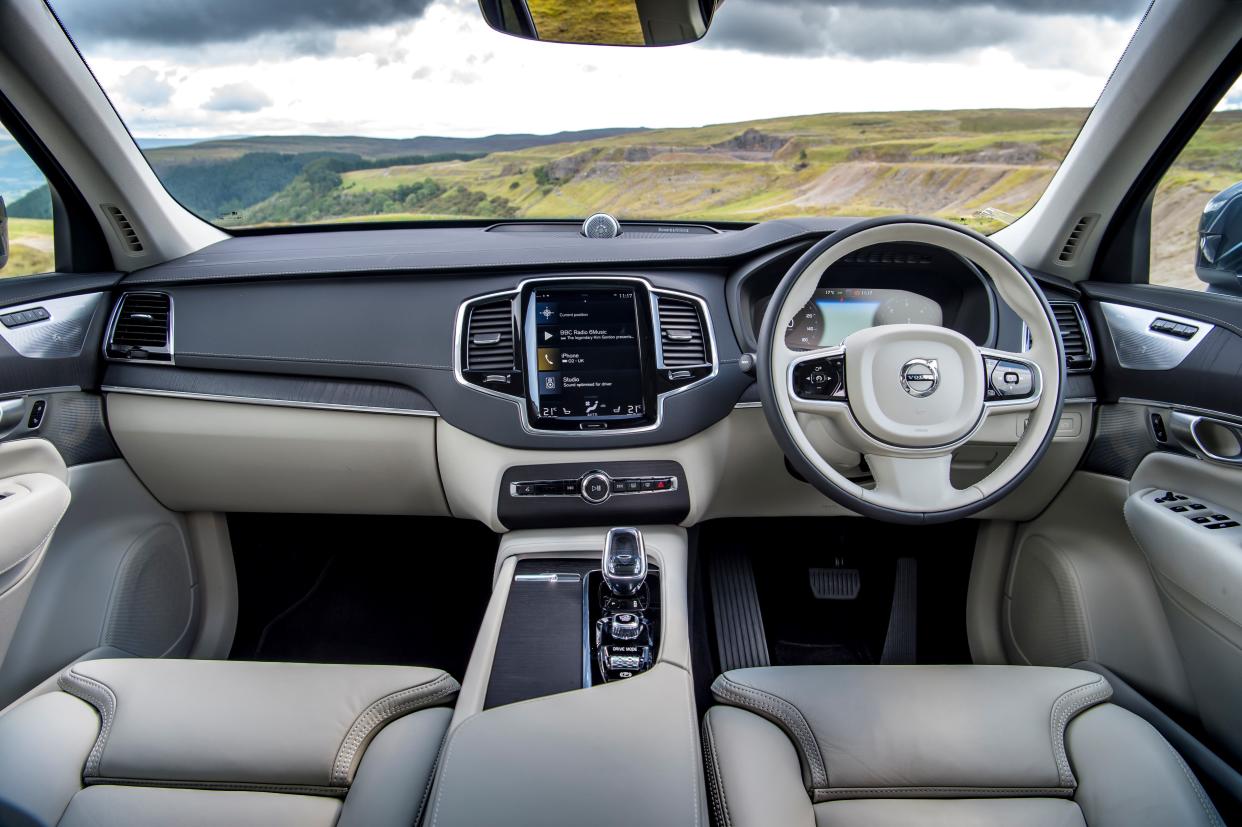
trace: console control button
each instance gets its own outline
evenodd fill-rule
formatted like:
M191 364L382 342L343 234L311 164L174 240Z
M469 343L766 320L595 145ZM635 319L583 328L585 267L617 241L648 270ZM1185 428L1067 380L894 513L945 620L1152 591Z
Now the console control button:
M642 630L642 622L636 614L630 613L623 613L612 616L609 627L609 633L614 639L623 640L631 640L637 638Z
M612 493L610 477L605 473L597 471L586 474L582 479L580 485L580 494L583 500L592 504L600 504L608 500Z

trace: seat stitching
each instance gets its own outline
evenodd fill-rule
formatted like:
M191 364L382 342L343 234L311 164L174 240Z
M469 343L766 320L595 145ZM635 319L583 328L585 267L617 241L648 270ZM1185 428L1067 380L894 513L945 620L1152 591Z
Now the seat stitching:
M698 759L693 750L690 750L690 765L692 796L693 824L697 827L702 827L698 793L698 782L701 772L701 766ZM699 730L696 720L696 706L693 694L693 689L688 670L685 674L686 678L683 683L687 702L687 719L691 739L699 736Z
M1072 717L1088 707L1108 699L1112 694L1111 685L1100 675L1092 682L1078 686L1063 693L1055 700L1051 708L1050 721L1050 731L1055 760L1061 785L1071 789L1077 786L1066 750L1065 741L1065 731L1069 721Z
M397 691L377 700L360 713L349 729L336 755L330 779L333 785L348 786L356 760L361 748L378 729L394 719L417 709L432 705L437 701L458 691L459 685L447 672L442 674L431 682Z
M1033 796L1067 798L1072 796L1073 790L1061 787L973 787L930 786L926 787L875 787L823 788L812 791L814 803L821 803L825 801L855 798L873 798L901 797L909 795L944 794L957 797L978 798L994 797L998 795Z
M1183 772L1195 793L1198 800L1211 827L1223 827L1223 823L1202 786L1181 755L1147 719L1140 718L1172 754L1176 762Z
M477 713L471 717L467 718L454 730L450 733L451 737L447 736L447 751L444 755L444 759L441 767L442 773L436 785L436 793L433 805L431 827L435 827L438 821L439 807L444 795L444 791L447 781L452 752L462 732L473 722L483 717L481 713Z
M444 748L449 736L449 727L446 726L445 732L442 736L437 752L428 776L420 802L413 821L414 827L421 824L424 811L430 799L430 793L440 765L441 757L444 753Z
M61 689L85 701L96 708L101 718L100 730L83 769L83 777L91 777L98 776L102 759L102 754L116 714L117 698L112 689L102 682L81 674L70 668L57 681Z
M149 779L107 776L87 776L83 778L84 785L116 785L155 788L186 789L218 791L242 791L305 795L340 798L346 795L347 788L332 786L250 782L211 781L168 779Z
M750 705L766 713L791 732L801 745L810 769L812 788L827 788L829 783L825 764L811 728L799 709L793 704L785 699L757 688L735 682L726 675L720 675L713 689L722 700L731 701L745 707ZM746 697L748 692L760 697ZM730 691L735 697L728 696Z
M712 732L709 713L703 720L704 746L705 756L710 772L707 780L711 789L713 803L719 827L730 827L731 822L720 765Z

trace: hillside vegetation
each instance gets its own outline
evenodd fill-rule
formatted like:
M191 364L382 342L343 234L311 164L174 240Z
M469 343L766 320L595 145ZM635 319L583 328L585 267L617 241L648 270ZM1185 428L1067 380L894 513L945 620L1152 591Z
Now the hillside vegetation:
M227 227L294 223L469 218L579 218L602 209L625 219L673 219L750 222L796 216L932 215L990 231L1028 210L1046 187L1089 112L1084 109L976 110L811 115L680 129L613 129L551 135L500 135L476 138L253 137L147 149L146 155L174 196L204 217ZM1198 214L1211 195L1242 178L1242 111L1212 114L1160 185L1153 211L1153 281L1199 287L1192 268ZM45 218L50 201L38 191L13 204L15 215Z
M990 222L975 215L984 207L1019 215L1039 196L1079 129L1087 111L1070 109L844 114L806 116L683 129L653 130L497 152L472 161L381 166L344 172L339 186L306 200L306 187L296 196L276 197L241 213L242 220L259 223L357 217L393 213L535 218L580 217L602 209L626 218L670 218L750 222L786 216L825 215L930 214L987 227Z

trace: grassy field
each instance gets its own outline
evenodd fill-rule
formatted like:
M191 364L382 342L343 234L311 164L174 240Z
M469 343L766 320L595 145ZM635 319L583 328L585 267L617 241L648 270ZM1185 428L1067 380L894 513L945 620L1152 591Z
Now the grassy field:
M578 218L603 209L625 219L671 219L751 222L793 216L932 215L989 231L1003 226L997 215L1021 216L1039 198L1089 113L1085 109L995 110L822 114L677 129L614 129L546 136L500 135L474 139L426 137L396 140L343 137L256 137L150 150L158 170L187 164L221 170L221 165L264 153L352 152L377 163L319 172L312 181L309 166L282 190L268 189L239 211L236 224L472 218ZM1198 216L1210 196L1242 178L1242 111L1213 114L1160 184L1153 210L1152 281L1201 288L1192 271ZM12 220L12 261L0 275L36 272L53 266L50 221ZM397 158L457 151L483 155L473 160L383 166Z
M976 215L984 206L1019 215L1039 196L1082 124L1085 109L832 114L715 125L691 129L649 130L625 135L493 153L474 161L353 171L343 175L342 189L363 192L391 189L430 178L448 187L460 187L509 200L523 218L574 217L605 209L622 217L755 221L790 216L823 215L931 214L988 229L997 225Z
M578 0L528 0L528 8L540 39L546 41L589 44L628 45L645 45L645 40L634 0L599 0L589 3Z
M10 247L8 264L0 271L0 278L48 272L54 269L54 257L52 220L47 220L14 218L9 220L9 235Z

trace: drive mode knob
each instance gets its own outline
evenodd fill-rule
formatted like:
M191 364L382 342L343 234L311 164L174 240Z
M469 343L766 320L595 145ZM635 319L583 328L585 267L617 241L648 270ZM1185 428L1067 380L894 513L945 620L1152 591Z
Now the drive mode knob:
M589 503L598 504L605 502L611 496L611 478L606 474L599 471L587 473L580 481L580 496Z

